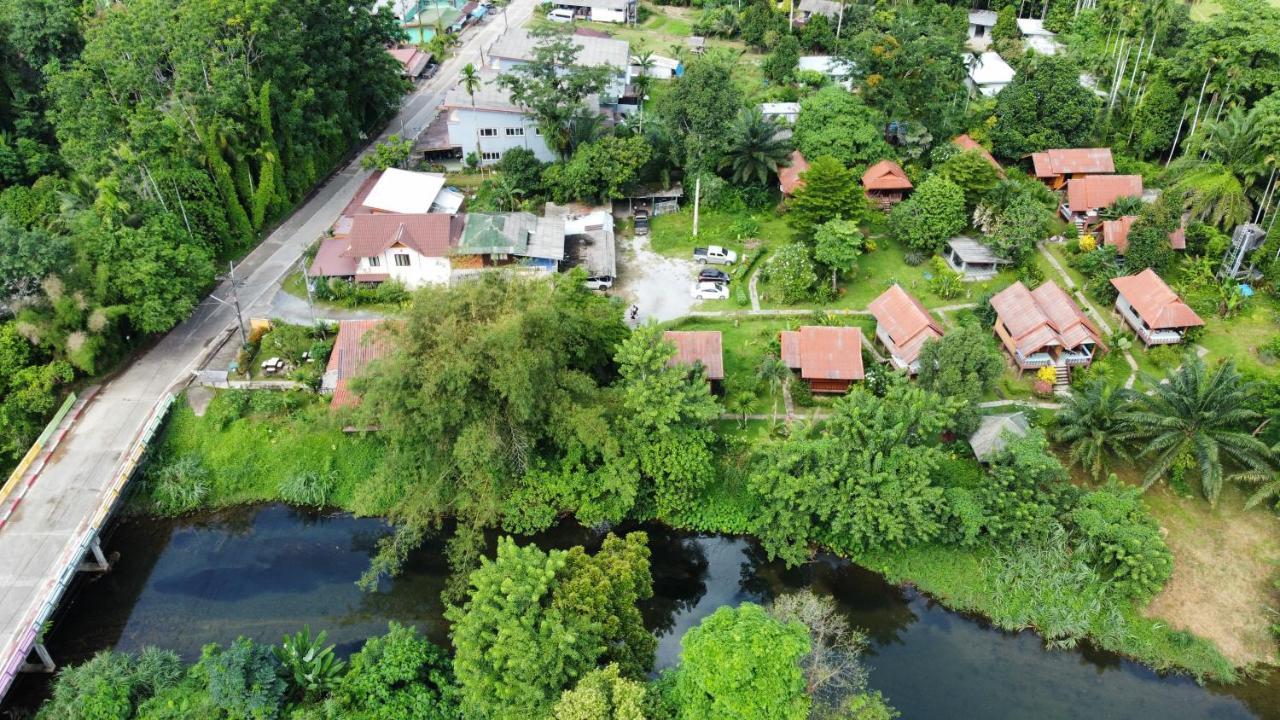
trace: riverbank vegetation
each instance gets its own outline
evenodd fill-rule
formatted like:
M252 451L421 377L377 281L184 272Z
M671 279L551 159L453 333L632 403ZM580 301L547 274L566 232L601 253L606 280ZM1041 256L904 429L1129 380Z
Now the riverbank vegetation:
M386 329L393 351L354 384L364 399L350 415L329 416L321 403L290 395L220 393L202 419L181 408L175 416L134 507L166 510L160 495L172 468L187 462L207 469L205 505L286 498L301 484L325 503L394 519L399 529L380 546L366 581L395 572L409 550L451 518L459 521L447 547L456 575L446 596L455 603L467 597L467 573L481 564L482 532L489 527L523 535L549 527L567 513L590 525L656 519L687 529L755 535L771 555L801 565L820 547L831 549L900 582L914 583L954 606L980 612L1006 628L1035 627L1054 645L1070 646L1085 639L1153 665L1222 680L1234 677L1234 668L1208 643L1142 615L1142 608L1163 587L1174 567L1170 553L1137 488L1105 477L1074 484L1058 459L1043 430L1012 443L982 466L952 433L971 424L977 395L942 381L921 386L879 371L812 421L781 422L763 436L719 420L722 408L698 369L667 364L673 349L653 326L627 332L619 305L569 282L542 283L490 277L458 288L418 292L404 320ZM342 434L341 426L367 427L377 420L378 432ZM1181 373L1199 372L1191 361Z
M129 4L3 0L0 9L0 348L0 467L21 456L74 379L100 375L129 352L188 317L226 262L242 256L358 143L394 112L407 86L385 48L401 34L388 8L374 13L372 0L350 3L225 2L140 0Z
M657 640L645 629L637 603L653 595L647 535L636 531L620 538L610 533L593 555L580 547L548 551L502 539L493 558L484 560L468 579L469 599L448 608L454 651L452 657L413 629L391 623L386 635L369 639L349 660L339 659L323 635L304 629L273 645L241 637L226 645L207 645L194 665L185 666L173 652L149 648L135 655L104 651L82 665L62 671L36 720L88 719L133 720L251 718L259 720L422 720L556 718L560 720L708 720L753 717L793 720L891 720L898 715L879 693L869 690L862 658L868 640L841 617L833 600L804 591L781 596L767 607L754 604L720 608L683 636L681 662L650 680Z

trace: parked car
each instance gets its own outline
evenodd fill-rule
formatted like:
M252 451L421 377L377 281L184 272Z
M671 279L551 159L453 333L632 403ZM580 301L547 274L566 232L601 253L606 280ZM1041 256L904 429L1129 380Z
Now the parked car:
M704 268L699 272L698 281L704 281L715 282L727 284L731 281L729 274L723 271L711 268Z
M605 290L609 289L613 286L614 278L610 276L590 276L584 283L587 288L593 290Z
M645 236L649 234L649 211L642 209L634 211L634 220L635 234L638 236Z
M574 20L575 14L574 9L558 8L549 12L545 18L549 21L559 23L570 23Z
M692 289L691 295L694 299L705 300L728 299L730 297L728 286L721 283L711 282L695 282Z
M735 263L737 260L737 253L720 246L709 246L705 248L695 248L693 252L693 258L696 262L705 264L709 263L714 264L726 265Z

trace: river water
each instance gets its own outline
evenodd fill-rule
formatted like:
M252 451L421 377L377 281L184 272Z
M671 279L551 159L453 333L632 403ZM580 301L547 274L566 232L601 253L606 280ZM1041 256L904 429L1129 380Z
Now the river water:
M678 662L680 636L717 608L746 601L765 602L779 593L804 587L834 596L852 621L871 637L870 684L885 694L907 719L1142 718L1280 718L1280 683L1252 682L1228 688L1202 687L1183 677L1163 677L1137 664L1087 648L1071 651L1046 651L1035 633L1003 633L975 619L946 610L917 593L889 585L876 575L830 556L793 570L768 560L756 543L738 538L696 535L645 525L650 537L655 596L643 609L647 624L658 637L658 669ZM326 632L344 655L357 650L366 637L384 632L388 621L415 625L435 641L448 646L439 595L447 572L439 543L430 543L413 556L404 574L372 593L360 592L353 583L365 569L378 539L389 531L382 521L263 505L181 520L123 519L113 526L104 546L121 555L112 573L81 582L63 604L47 640L59 663L79 662L103 648L134 650L151 645L172 649L193 660L206 642L227 643L241 633L272 643L306 625ZM598 546L601 534L570 524L531 539L544 547ZM10 695L9 708L32 707L48 690L45 682L27 675Z

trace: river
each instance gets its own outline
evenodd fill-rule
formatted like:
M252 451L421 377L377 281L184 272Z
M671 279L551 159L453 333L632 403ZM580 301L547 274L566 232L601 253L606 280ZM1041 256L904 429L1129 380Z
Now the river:
M1124 718L1280 718L1280 683L1251 682L1227 688L1202 687L1183 677L1163 677L1138 664L1095 650L1048 651L1034 632L1004 633L977 619L949 611L912 590L888 585L877 575L830 556L793 570L769 561L756 543L742 538L694 535L656 526L642 526L650 536L655 596L643 609L647 625L658 637L657 668L678 662L680 636L718 607L745 601L766 602L779 593L804 587L834 596L851 621L870 636L870 685L887 696L905 719ZM366 567L377 540L389 531L382 521L263 505L178 520L127 517L112 525L104 547L121 555L112 573L80 581L57 615L47 643L59 663L78 662L107 647L133 651L151 645L172 649L193 660L206 642L227 643L240 633L271 642L306 625L324 631L344 655L356 651L366 637L384 632L388 621L415 625L435 641L448 646L439 596L447 570L437 541L415 552L402 576L384 583L377 593L363 593L352 584ZM571 523L530 539L545 547L597 546L602 535ZM8 700L10 708L32 707L47 691L47 683L34 676L23 676Z

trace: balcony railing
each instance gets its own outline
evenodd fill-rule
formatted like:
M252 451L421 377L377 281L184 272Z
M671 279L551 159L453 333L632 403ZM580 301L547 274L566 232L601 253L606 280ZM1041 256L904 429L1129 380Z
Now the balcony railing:
M1035 368L1053 365L1053 358L1050 354L1042 352L1034 353L1028 356L1024 356L1021 352L1015 352L1015 359L1022 368Z
M1148 345L1171 344L1175 344L1179 343L1183 340L1183 336L1181 332L1174 330L1152 330L1144 328L1138 328L1137 332L1140 338Z

